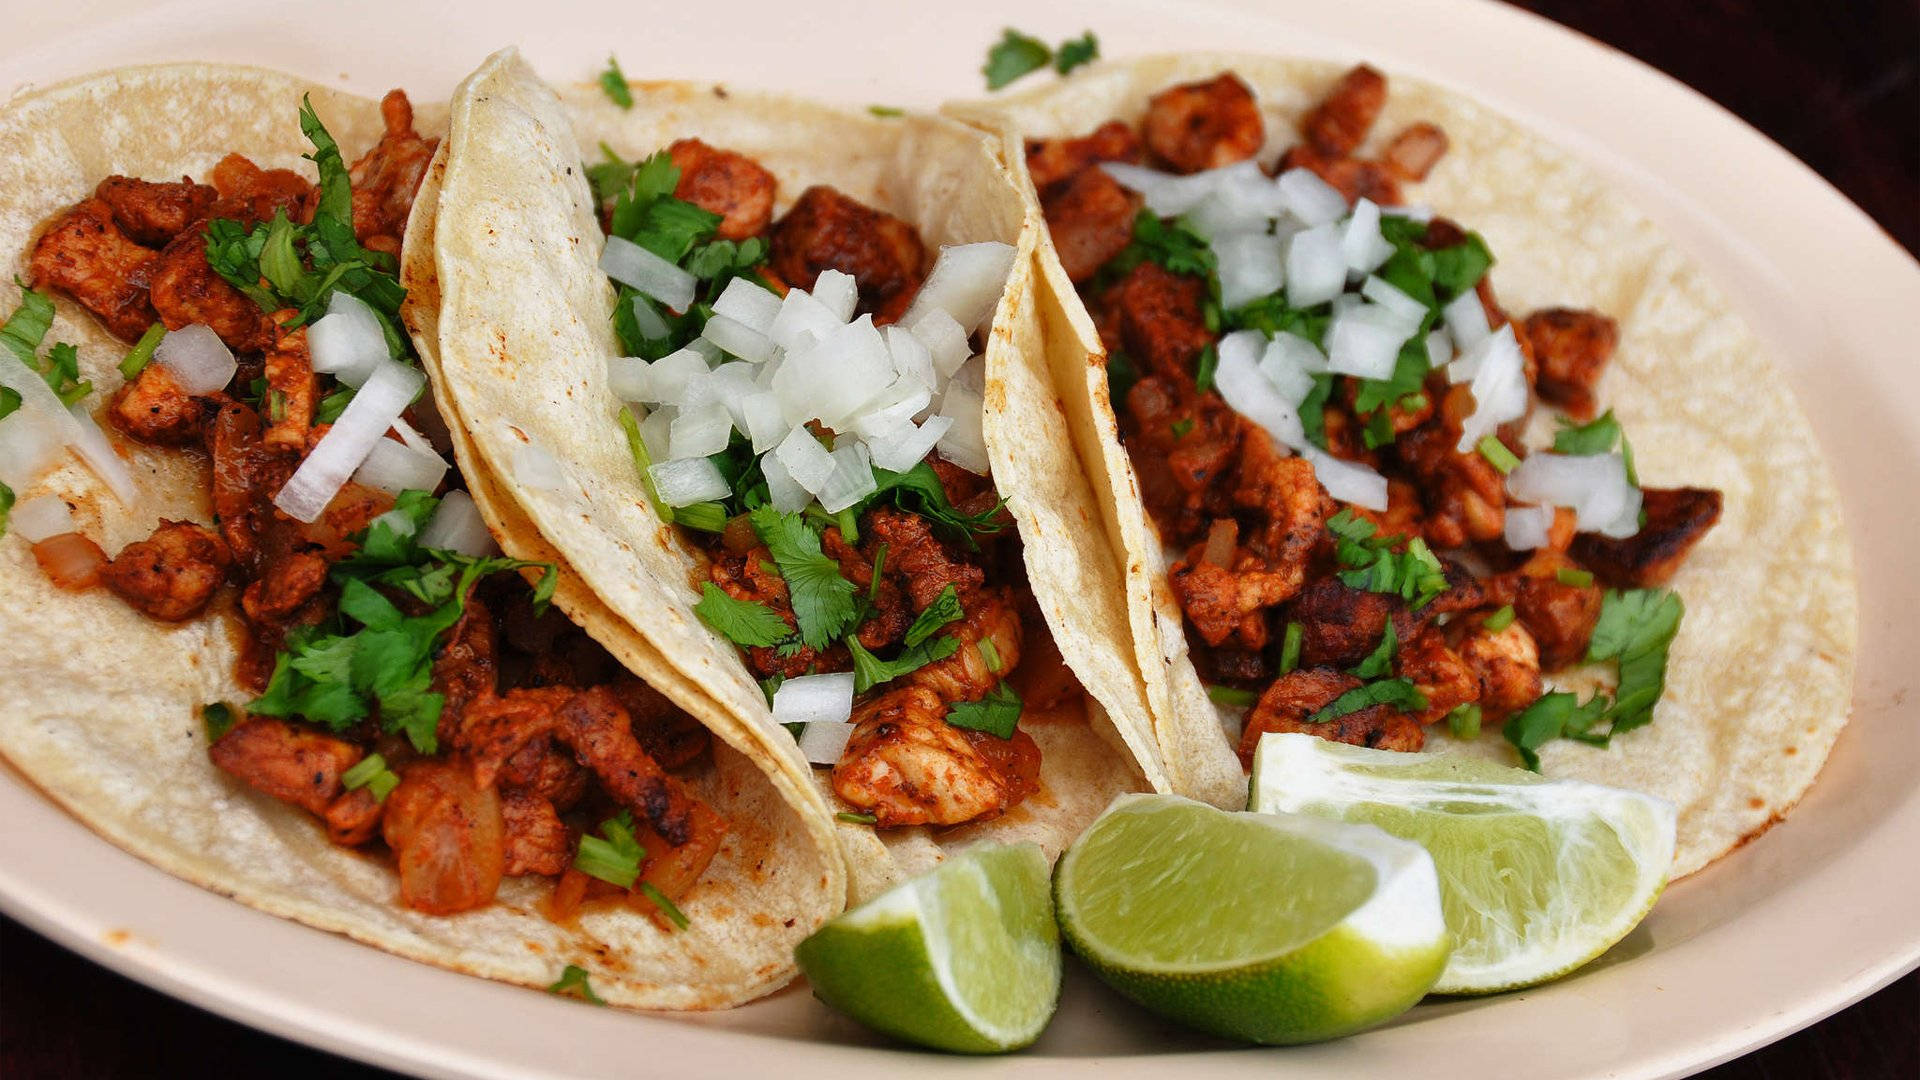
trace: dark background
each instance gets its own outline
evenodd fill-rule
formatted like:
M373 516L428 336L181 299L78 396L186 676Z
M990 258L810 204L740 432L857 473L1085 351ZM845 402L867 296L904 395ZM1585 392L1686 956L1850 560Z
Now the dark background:
M1773 138L1844 192L1910 251L1920 252L1920 2L1901 0L1830 4L1797 0L1682 0L1670 4L1637 0L1552 0L1519 4L1648 62L1706 94ZM271 1075L282 1080L321 1077L369 1080L392 1076L264 1035L164 997L53 946L10 920L0 919L0 1078ZM1713 1080L1871 1080L1920 1077L1920 972L1822 1023L1704 1075Z

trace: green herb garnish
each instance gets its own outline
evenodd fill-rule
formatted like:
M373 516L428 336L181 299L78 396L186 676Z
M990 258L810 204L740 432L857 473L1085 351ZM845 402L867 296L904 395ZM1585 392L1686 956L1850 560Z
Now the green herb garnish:
M200 713L209 743L216 742L235 726L239 718L232 706L224 702L213 702L201 706Z
M157 345L167 332L164 324L156 322L147 329L119 365L119 370L125 379L130 380L135 379L151 360Z
M959 642L951 636L944 636L906 648L894 660L882 660L861 645L856 637L849 635L844 641L853 659L855 678L855 693L860 694L912 672L928 664L949 657L957 650Z
M856 586L840 574L838 562L822 553L820 539L798 514L782 514L768 505L750 511L750 520L757 536L768 548L789 590L789 597L802 642L809 648L822 649L852 626L861 612L855 598Z
M1516 617L1516 612L1513 606L1509 604L1502 607L1487 617L1482 623L1482 628L1494 634L1504 630L1513 623Z
M948 712L946 720L952 726L989 733L1003 739L1011 739L1024 706L1021 697L1004 679L980 701L956 703Z
M1444 568L1422 537L1413 537L1402 552L1393 550L1405 537L1397 535L1380 537L1373 522L1346 508L1328 520L1327 528L1336 538L1336 558L1343 569L1337 576L1348 587L1397 596L1417 610L1449 587Z
M1520 463L1519 459L1497 436L1489 435L1484 437L1477 443L1477 450L1484 459L1503 475L1509 475Z
M1007 27L1001 39L989 49L985 65L981 69L990 91L999 89L1024 76L1047 66L1052 59L1052 51L1044 42Z
M843 822L855 824L874 825L877 821L877 817L871 814L845 811L835 813L836 819Z
M904 634L903 643L910 647L918 645L938 630L961 618L964 613L955 585L948 583L927 607L922 610ZM878 581L880 562L876 558L875 574Z
M1397 644L1397 635L1396 628L1392 620L1388 618L1379 645L1354 668L1350 669L1350 673L1364 680L1379 678L1391 671Z
M1556 738L1567 737L1604 746L1608 736L1592 734L1591 729L1606 713L1609 703L1605 695L1597 695L1582 704L1573 693L1551 692L1544 694L1525 709L1507 720L1503 730L1504 737L1517 749L1527 768L1540 772L1539 747Z
M573 866L590 876L622 888L630 888L639 875L640 864L646 853L633 834L631 812L623 810L616 817L600 822L600 837L585 833L581 836Z
M375 753L369 755L343 773L341 778L345 789L351 791L366 786L378 801L382 802L400 782L398 776L389 769L382 754Z
M1332 702L1306 718L1307 723L1324 723L1376 705L1385 704L1409 712L1426 708L1427 700L1411 681L1404 678L1393 678L1366 684L1343 693Z
M1608 717L1613 735L1650 723L1654 706L1662 695L1669 650L1684 614L1684 606L1677 593L1663 589L1607 590L1588 652L1589 661L1618 660L1619 681Z
M1054 69L1063 76L1078 67L1091 62L1099 57L1099 46L1098 39L1092 31L1088 29L1081 37L1067 40L1059 46L1054 59Z
M607 1003L595 993L589 982L589 973L578 965L568 964L564 969L561 977L547 988L548 992L563 996L572 996L591 1004L603 1006Z
M672 900L650 882L642 882L639 889L677 929L684 930L690 925L690 920Z
M707 625L737 645L745 647L771 647L792 636L793 630L779 614L762 603L734 598L711 582L702 585L703 596L695 605L695 612Z
M1212 703L1232 707L1250 707L1257 702L1259 695L1256 691L1218 685L1208 685L1207 694Z
M1477 739L1480 733L1483 716L1481 707L1476 703L1466 703L1456 707L1447 714L1446 719L1450 733L1456 738L1467 740Z
M1561 567L1556 570L1555 576L1558 583L1567 586L1584 588L1593 585L1594 575L1589 571L1571 567Z
M898 107L874 104L867 107L867 111L873 116L881 118L892 118L904 115L905 110Z
M1282 652L1280 660L1280 671L1283 675L1293 672L1298 666L1303 638L1303 624L1290 620L1285 627Z
M607 66L598 76L598 82L608 98L623 110L631 109L634 103L629 84L615 56L609 54Z

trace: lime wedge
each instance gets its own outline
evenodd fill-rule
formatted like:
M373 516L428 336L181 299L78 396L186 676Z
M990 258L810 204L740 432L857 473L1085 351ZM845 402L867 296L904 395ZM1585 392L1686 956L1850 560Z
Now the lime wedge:
M1254 758L1251 803L1259 811L1305 813L1343 821L1368 823L1427 847L1438 869L1447 924L1454 937L1454 953L1434 992L1454 994L1489 993L1537 984L1566 974L1596 958L1631 931L1648 912L1666 882L1675 848L1675 811L1669 803L1645 794L1571 780L1549 780L1524 770L1459 755L1378 751L1291 733L1263 736Z
M1052 1017L1059 999L1062 959L1048 889L1048 862L1036 844L974 847L829 922L796 947L796 959L820 1000L876 1030L932 1048L972 1053L1004 1052L1033 1044Z
M1169 1018L1215 1034L1262 1043L1300 1043L1342 1036L1384 1021L1415 1004L1443 969L1449 951L1433 864L1422 849L1373 829L1290 815L1230 813L1175 796L1136 795L1120 797L1062 857L1055 874L1055 894L1062 930L1075 950L1105 981L1126 996Z

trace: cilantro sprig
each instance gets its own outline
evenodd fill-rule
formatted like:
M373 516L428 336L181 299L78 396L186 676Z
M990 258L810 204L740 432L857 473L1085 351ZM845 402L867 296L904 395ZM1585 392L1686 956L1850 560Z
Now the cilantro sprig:
M982 70L989 90L997 90L1029 74L1051 65L1062 75L1099 57L1098 39L1090 29L1079 37L1066 40L1055 51L1039 39L1007 27L1000 40L990 47Z
M1664 692L1669 649L1685 612L1679 595L1664 589L1608 590L1586 656L1590 662L1617 661L1619 680L1612 696L1598 693L1581 703L1574 694L1550 691L1507 722L1504 734L1531 770L1539 771L1539 748L1553 739L1564 737L1603 747L1615 736L1651 723L1654 706Z
M956 703L950 708L946 720L952 726L986 732L1002 739L1011 739L1024 707L1019 694L1003 679L986 696L977 701Z
M695 612L709 626L736 644L746 647L769 647L779 644L792 636L793 630L777 612L760 602L736 599L712 583L704 583L702 599L695 605Z
M1422 607L1448 588L1444 567L1423 539L1417 536L1409 540L1399 535L1378 536L1376 525L1347 508L1328 520L1327 527L1336 539L1336 557L1342 569L1337 576L1348 587L1397 596L1415 609ZM1404 550L1394 550L1404 541Z
M616 57L610 54L607 62L607 66L598 76L598 83L610 99L623 110L631 109L634 103L630 87Z
M1412 712L1423 709L1428 705L1425 696L1409 679L1393 678L1371 682L1344 692L1327 705L1307 717L1306 722L1312 724L1325 723L1376 705L1385 704L1403 711Z
M841 574L838 563L822 552L820 538L800 515L783 514L765 505L750 512L750 523L761 542L767 546L786 584L802 642L812 649L823 649L856 623L860 610L855 598L858 588Z

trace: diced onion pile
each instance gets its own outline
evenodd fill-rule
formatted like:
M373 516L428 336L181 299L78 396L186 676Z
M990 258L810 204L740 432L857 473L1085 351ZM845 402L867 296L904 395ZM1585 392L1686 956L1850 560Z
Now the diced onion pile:
M426 383L420 370L384 359L373 370L326 434L321 439L274 498L275 506L297 520L309 523L317 519L348 479L358 471ZM401 450L410 449L393 442Z
M1567 507L1575 510L1579 532L1596 532L1615 539L1631 536L1638 532L1643 493L1629 480L1624 458L1621 454L1571 455L1538 451L1525 458L1507 477L1507 491L1517 501Z
M661 502L671 508L724 498L731 491L710 457L725 450L736 431L747 437L760 461L775 509L792 513L816 501L828 513L846 509L878 489L874 468L905 472L933 450L962 468L983 475L989 470L982 426L982 380L969 337L992 317L1016 254L1004 243L985 242L945 247L900 323L876 328L871 316L852 317L859 298L853 277L831 269L821 273L810 291L794 287L782 298L741 277L724 288L698 341L660 359L610 358L609 387L621 400L651 407L639 429L653 463L649 477ZM682 311L693 299L651 262L613 245L600 263L610 276ZM830 445L815 437L808 424L835 432Z
M800 747L807 760L816 764L836 764L854 727L849 721L854 694L854 675L850 672L798 676L786 680L774 691L772 712L775 722L785 725L797 724L804 725L798 739Z

